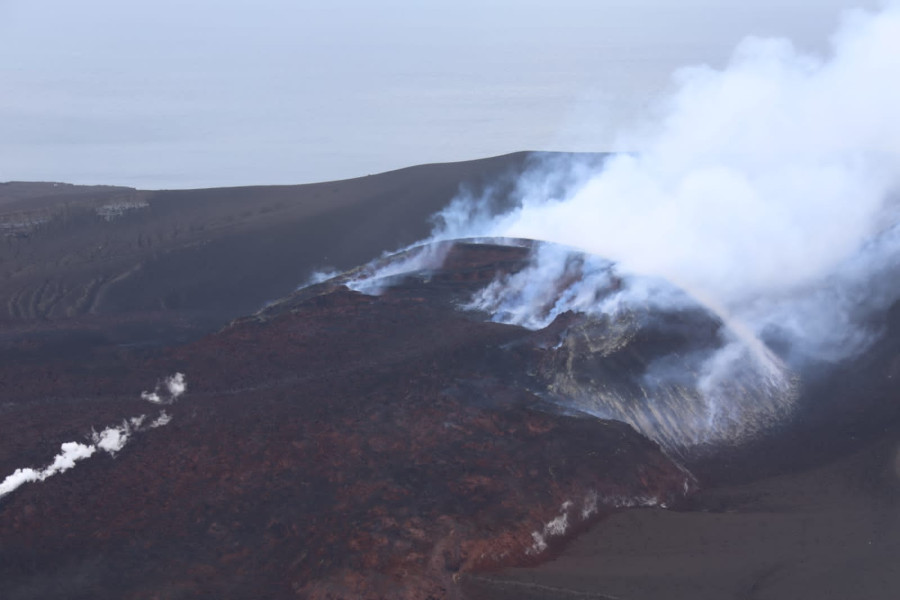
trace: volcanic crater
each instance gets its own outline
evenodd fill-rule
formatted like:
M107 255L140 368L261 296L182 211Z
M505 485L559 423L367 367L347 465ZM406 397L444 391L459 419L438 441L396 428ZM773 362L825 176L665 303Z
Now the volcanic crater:
M3 437L0 441L0 474L47 467L64 442L95 446L93 455L42 481L29 481L0 497L0 594L4 598L307 598L314 599L580 597L656 598L663 588L678 598L719 597L708 588L774 590L771 597L791 597L792 574L818 573L824 583L845 554L894 549L895 470L900 309L884 315L884 336L856 360L804 375L786 397L761 393L739 382L737 405L750 407L709 444L697 437L703 413L693 374L668 387L653 381L653 366L674 356L691 368L722 345L727 323L697 302L665 312L649 306L613 318L563 311L538 328L511 324L472 304L479 291L527 272L538 243L519 240L450 240L366 263L374 255L427 237L430 215L450 201L462 181L473 187L516 176L529 157L519 154L480 162L428 166L351 181L310 186L164 192L19 183L0 189L6 224L1 293L6 301L0 340ZM766 521L759 513L811 524L816 539L841 539L827 553L813 554L804 541L795 548L811 558L796 569L757 564L736 551L737 539L715 519L734 513L734 530ZM188 390L157 405L141 397L183 372ZM330 264L343 274L291 291L313 268ZM128 443L104 452L93 433L119 430ZM741 529L762 556L780 541ZM670 564L690 564L698 556L713 571L671 573ZM789 473L802 470L802 487L830 503L826 511L799 490ZM581 259L575 256L559 290L578 280ZM629 280L616 276L598 295L626 290ZM651 547L634 550L642 539L670 548L671 562ZM870 571L893 585L887 563L875 561ZM884 525L872 536L866 514ZM692 531L713 545L691 546ZM835 517L861 526L833 528Z

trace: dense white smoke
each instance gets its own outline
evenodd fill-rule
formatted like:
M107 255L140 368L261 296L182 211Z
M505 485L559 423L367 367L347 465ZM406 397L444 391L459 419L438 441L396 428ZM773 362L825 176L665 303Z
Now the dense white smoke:
M122 450L130 437L132 429L130 422L126 421L120 426L107 428L99 433L93 431L91 438L96 448L103 450L113 455Z
M82 444L75 442L68 442L61 445L60 453L56 456L51 464L41 469L25 468L17 469L13 474L6 477L0 484L0 498L4 497L25 483L43 481L56 474L64 472L74 467L76 462L91 457L96 450L95 446Z
M92 431L89 436L90 444L84 444L76 442L62 443L60 452L50 465L40 469L28 468L20 468L0 482L0 499L27 483L43 481L52 476L66 471L74 467L76 462L89 458L99 449L113 456L122 450L135 432L141 432L167 425L172 419L163 409L157 417L148 423L146 414L124 420L120 425L106 428L100 432ZM141 399L155 403L170 403L186 392L187 385L184 374L178 372L157 385L156 392L152 393L142 392ZM157 393L162 387L169 393L166 399L161 399Z
M616 262L620 271L663 277L760 335L778 336L811 359L838 359L860 350L871 337L864 316L897 298L893 281L900 253L895 194L900 183L900 60L900 11L895 5L878 14L848 13L827 57L804 55L785 40L748 39L741 44L726 70L694 67L676 74L677 89L642 130L622 137L638 153L614 155L594 174L578 164L539 166L523 177L518 188L518 206L502 215L485 214L486 199L460 198L444 211L435 237L496 236L531 238L573 246ZM531 292L520 291L514 311L508 296L482 306L511 313L522 325L537 313L533 300L547 281L564 267L552 252L541 253L527 278ZM568 308L580 309L586 294L573 290Z
M187 387L184 374L180 373L176 373L166 378L157 384L153 392L142 391L141 396L142 399L155 404L172 404L186 391Z
M440 213L430 242L470 237L523 238L556 243L538 247L528 268L493 282L473 298L468 308L489 312L495 320L539 329L567 310L593 315L620 329L632 315L685 308L698 300L727 323L718 352L675 357L648 366L637 397L625 397L602 386L571 392L569 404L593 414L625 420L673 450L724 440L736 441L784 418L796 397L796 373L811 363L843 360L864 350L879 334L879 317L900 295L900 207L896 200L900 177L900 10L896 4L877 13L847 12L826 56L805 55L785 40L749 39L740 44L727 68L692 67L676 73L674 90L638 130L621 135L621 144L634 152L612 155L598 168L595 160L556 156L534 164L518 179L510 202L507 189L478 196L462 194ZM438 267L443 256L424 246L403 260L363 273L351 285L360 292L377 293L398 271ZM631 333L610 331L612 338Z

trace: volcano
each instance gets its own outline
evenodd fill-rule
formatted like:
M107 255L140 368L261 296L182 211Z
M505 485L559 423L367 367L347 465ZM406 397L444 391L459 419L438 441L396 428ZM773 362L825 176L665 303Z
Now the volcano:
M853 563L868 580L866 597L894 597L900 585L887 557L899 544L897 522L898 310L884 316L887 334L864 355L826 370L798 372L771 356L740 355L745 368L710 396L702 366L734 341L728 320L673 286L620 274L613 264L565 248L568 268L548 297L564 295L572 283L602 270L605 278L593 303L653 283L682 299L665 309L652 302L606 317L543 307L539 322L515 323L486 306L491 285L513 289L547 245L530 240L449 240L370 260L379 253L426 236L429 215L450 200L460 182L474 187L516 172L528 157L515 155L482 162L418 168L349 182L292 188L166 192L15 185L8 199L6 314L0 382L4 389L0 474L9 474L0 501L0 591L3 598L404 598L621 597L798 597L854 589ZM294 290L327 255L336 271ZM728 397L731 413L712 412L708 399ZM733 546L747 546L772 561L750 560ZM54 252L65 243L83 250L67 259ZM363 228L362 220L375 214L386 226ZM679 371L680 378L659 378L660 369ZM813 537L825 550L810 552Z
M109 363L109 389L140 389L151 372L181 371L189 377L190 392L166 409L170 425L139 433L115 458L102 457L76 471L13 491L3 507L4 571L10 598L37 588L103 597L150 597L162 593L155 581L184 594L265 594L317 598L442 597L463 573L536 562L558 542L613 509L631 505L669 505L681 500L695 485L693 477L652 442L621 422L567 416L516 382L524 376L504 353L511 346L538 351L542 337L525 329L474 320L452 306L452 299L502 269L516 266L523 258L520 249L486 245L455 245L444 267L425 282L414 276L375 298L331 282L305 289L210 336L138 364L124 357ZM104 396L86 401L100 410L71 407L92 422L117 423L145 410L139 399ZM73 590L73 576L85 587Z

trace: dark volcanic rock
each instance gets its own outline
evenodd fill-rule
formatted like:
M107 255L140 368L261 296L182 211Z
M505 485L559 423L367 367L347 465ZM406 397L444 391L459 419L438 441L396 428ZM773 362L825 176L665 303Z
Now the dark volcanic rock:
M0 324L6 328L34 319L62 320L84 315L104 315L165 310L192 317L191 311L203 311L221 318L219 324L257 310L264 302L287 295L315 269L328 267L344 270L427 236L432 226L428 218L449 203L463 185L476 191L507 176L510 180L528 164L529 152L481 160L421 166L343 181L291 186L268 186L191 190L144 191L112 187L30 183L0 183Z
M475 318L525 325L535 331L504 344L503 351L494 353L492 372L510 385L528 390L567 412L623 421L662 445L668 453L690 462L725 445L739 448L789 420L798 396L797 374L769 350L744 338L715 312L670 283L660 279L619 272L614 263L561 246L529 240L510 239L445 241L421 246L379 260L329 281L329 285L344 283L360 291L392 297L419 297L446 307L467 311ZM323 289L314 286L266 309L262 315L279 312ZM590 306L571 304L571 298L591 298Z
M455 598L457 574L542 561L569 536L616 507L673 503L694 487L694 479L651 442L623 423L565 415L523 387L510 348L540 347L542 332L488 322L454 308L454 301L505 270L520 268L527 249L460 245L450 253L442 270L404 280L380 296L366 296L332 282L311 288L201 340L170 351L109 350L90 370L71 358L8 368L6 380L19 389L37 374L42 396L26 394L0 408L12 432L0 442L0 465L7 469L48 464L61 441L83 441L91 426L102 428L143 413L153 417L158 410L136 398L155 378L178 370L187 373L189 392L167 410L173 421L164 427L138 432L114 458L101 453L42 483L29 483L0 500L0 595L7 599L40 598Z

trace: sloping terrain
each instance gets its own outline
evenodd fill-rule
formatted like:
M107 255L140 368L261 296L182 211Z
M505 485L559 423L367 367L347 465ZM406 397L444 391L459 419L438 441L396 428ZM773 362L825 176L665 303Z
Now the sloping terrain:
M5 598L502 598L895 598L900 592L892 559L897 547L897 452L900 406L900 309L885 315L885 336L864 355L804 379L792 417L741 447L709 447L690 458L688 474L654 443L624 424L560 410L559 398L577 390L634 389L629 377L659 353L711 343L721 323L701 310L665 317L663 330L641 329L613 354L599 339L608 325L567 313L539 332L492 322L458 305L500 274L521 269L528 246L457 244L439 270L396 278L380 297L346 289L346 277L294 291L318 267L349 269L428 234L431 216L463 187L510 186L529 155L519 154L482 161L418 167L349 181L300 186L155 192L57 184L0 183L0 476L49 467L65 442L94 448L93 455L42 481L31 481L0 497L0 597ZM187 374L188 391L173 404L158 406L140 396L176 371ZM127 434L127 445L112 453L100 447L104 427Z
M448 203L463 187L476 190L519 173L530 154L521 153L478 161L420 166L351 180L304 185L173 191L143 191L120 188L68 186L60 184L0 184L0 318L14 326L27 319L48 319L159 310L200 311L232 318L255 311L266 301L286 295L318 268L348 269L422 238L430 231L429 217Z
M638 600L697 600L744 599L793 600L797 598L891 600L900 592L900 573L895 564L900 545L900 478L898 468L899 445L896 427L881 440L839 460L812 469L791 472L747 483L706 490L679 511L644 509L615 514L572 543L554 561L529 569L512 569L488 575L476 574L467 578L463 585L472 600L542 599L549 600L624 598Z
M541 342L540 335L526 329L486 322L455 309L447 299L478 287L480 279L516 264L503 247L463 245L433 279L438 290L415 279L375 297L327 283L295 294L295 298L188 345L153 355L111 354L93 366L104 373L90 373L70 357L53 362L53 378L36 386L42 393L2 407L4 422L16 424L16 433L0 442L0 466L10 472L25 460L46 464L60 441L83 441L90 431L157 410L138 398L153 373L185 372L190 391L165 410L171 422L154 429L131 428L129 443L113 457L102 454L42 482L27 483L0 500L0 586L4 598L186 598L191 597L412 598L458 598L460 574L540 562L553 554L561 542L616 508L637 505L666 505L679 501L696 486L693 477L624 423L566 416L514 383L522 376L503 372L505 347ZM22 365L6 369L6 380L34 377L35 372Z

